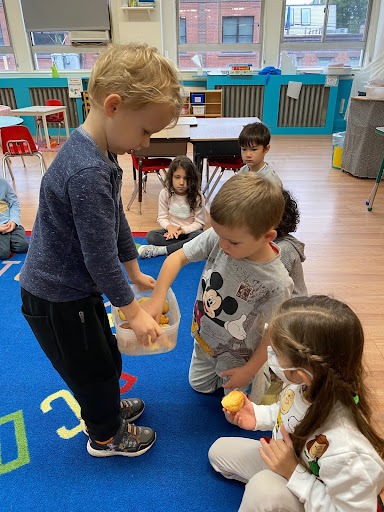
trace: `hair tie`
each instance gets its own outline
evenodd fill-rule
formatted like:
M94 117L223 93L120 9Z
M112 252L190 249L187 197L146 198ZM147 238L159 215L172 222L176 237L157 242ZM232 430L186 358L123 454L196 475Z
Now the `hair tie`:
M355 396L354 394L353 400L356 406L359 402L359 396L357 393Z

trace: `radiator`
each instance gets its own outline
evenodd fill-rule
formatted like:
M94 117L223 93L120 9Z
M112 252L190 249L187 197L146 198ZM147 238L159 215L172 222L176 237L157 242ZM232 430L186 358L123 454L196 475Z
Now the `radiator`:
M45 105L46 100L51 99L57 99L61 101L63 105L67 106L67 111L68 123L70 128L76 128L79 126L79 122L77 113L76 102L76 98L69 98L68 93L68 89L65 87L58 88L29 88L31 100L31 105Z
M303 84L301 88L300 94L298 99L294 99L287 96L287 85L280 86L280 97L278 119L277 127L320 127L325 126L329 97L329 88L322 85L307 85Z
M255 117L262 118L263 111L264 91L264 86L246 85L240 86L221 86L223 102L223 117Z
M16 109L17 107L13 88L0 88L0 104L3 105L10 107L12 109Z

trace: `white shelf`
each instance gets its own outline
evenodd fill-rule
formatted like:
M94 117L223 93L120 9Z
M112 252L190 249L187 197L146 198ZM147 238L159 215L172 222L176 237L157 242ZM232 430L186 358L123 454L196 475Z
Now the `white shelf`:
M149 14L149 12L154 10L154 5L146 7L139 6L137 7L129 7L131 6L123 7L122 5L121 9L125 11L148 11Z

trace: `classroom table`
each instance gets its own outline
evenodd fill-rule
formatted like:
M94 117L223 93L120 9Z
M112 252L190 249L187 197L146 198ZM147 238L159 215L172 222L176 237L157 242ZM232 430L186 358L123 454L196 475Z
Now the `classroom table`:
M64 122L66 133L67 140L69 137L69 129L66 108L68 108L64 105L59 106L41 106L30 106L12 110L12 113L19 116L33 116L37 118L41 117L42 119L44 130L47 148L50 148L50 142L46 117L50 115L59 113L63 113L64 118Z
M142 148L139 150L132 150L132 153L139 158L138 180L137 178L135 169L133 166L133 177L135 185L129 202L126 209L129 210L136 196L138 196L139 212L141 215L142 193L142 162L144 157L173 157L187 154L187 146L190 136L190 127L187 123L170 128L166 128L152 135L150 141L150 145L146 148Z
M190 126L190 120L194 121L195 117L183 122L172 128L167 128L151 136L151 141L148 148L144 148L139 151L134 151L134 156L143 157L139 161L138 178L137 180L135 169L133 169L135 186L126 210L129 210L136 196L138 196L139 210L141 214L142 192L142 175L141 164L144 157L171 157L187 154L187 142L193 143L193 158L198 170L202 175L204 159L208 157L222 156L240 156L240 148L238 142L239 135L245 125L261 121L256 117L245 117L243 118L197 118L197 126Z
M381 181L384 169L384 155L382 155L383 157L380 168L377 175L376 180L369 197L366 203L368 211L372 211L373 205L377 191ZM384 136L384 127L376 127L375 131L378 135Z
M257 117L227 118L198 118L198 126L190 128L190 141L193 145L193 159L201 175L203 171L203 163L205 158L212 157L240 156L240 148L238 142L238 137L244 126L251 123L260 122Z
M11 126L15 126L23 123L23 119L20 117L13 116L9 116L5 115L7 116L0 116L0 129L3 128Z

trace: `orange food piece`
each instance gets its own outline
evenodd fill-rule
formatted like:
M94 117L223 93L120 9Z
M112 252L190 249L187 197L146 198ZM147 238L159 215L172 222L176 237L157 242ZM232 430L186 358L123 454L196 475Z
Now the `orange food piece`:
M244 393L241 393L243 392L237 390L233 390L221 400L222 407L229 411L233 413L237 412L243 407L244 403Z

